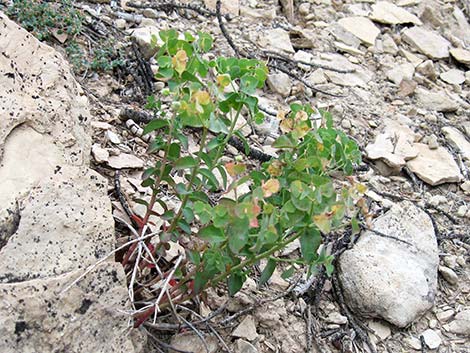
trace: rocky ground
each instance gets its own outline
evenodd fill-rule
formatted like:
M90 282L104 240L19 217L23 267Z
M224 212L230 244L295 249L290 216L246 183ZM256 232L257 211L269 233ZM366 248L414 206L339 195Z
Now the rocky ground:
M331 111L337 125L358 142L365 159L355 175L368 186L369 206L374 215L373 232L367 232L338 259L336 275L331 278L312 279L312 288L299 295L299 288L284 280L276 272L267 288L258 289L255 278L248 280L241 292L231 299L222 288L210 291L195 313L184 317L192 321L219 313L207 326L197 325L197 331L171 326L171 318L163 317L160 324L147 326L146 352L155 352L165 348L164 341L176 350L199 352L295 352L468 352L470 348L470 179L470 5L468 1L400 0L391 2L367 0L359 1L314 0L305 2L240 0L223 2L222 12L229 15L224 22L238 49L253 53L276 66L280 61L269 52L281 54L297 61L289 68L302 82L272 67L267 87L259 92L260 102L266 111L275 111L297 100ZM146 94L158 95L165 85L137 70L145 68L155 69L151 36L161 29L174 28L180 31L207 31L215 37L215 54L227 56L235 54L218 26L215 16L205 12L173 9L165 12L156 0L151 3L101 0L74 3L86 15L87 27L102 36L113 36L126 54L132 53L130 39L134 39L141 53L128 62L128 70L116 69L113 73L79 72L76 76L91 103L92 168L107 178L115 216L126 217L114 187L115 173L120 170L120 187L136 213L142 212L132 199L148 197L149 190L140 186L141 170L152 163L145 155L147 144L121 113L124 108L142 109ZM82 261L86 267L92 260L67 256L73 260L35 274L33 270L50 261L33 254L29 269L13 271L17 267L19 234L9 231L14 236L4 240L0 237L1 253L10 256L3 264L1 282L14 287L19 280L8 278L10 273L29 279L44 278L77 270L76 263ZM10 136L9 151L14 151L17 139L38 139L38 146L49 146L33 130L24 128L9 135L18 122L5 127L1 137ZM253 131L249 128L245 133L255 145L271 153L269 128ZM70 165L82 163L73 159L78 152L67 154L44 147L41 151L32 151L52 161L66 159ZM10 181L16 159L5 148L0 174ZM59 125L55 128L63 146L68 146L73 128ZM115 231L118 244L129 235L119 224ZM22 212L21 217L34 217L34 194L29 208ZM299 246L293 246L282 254L287 257L297 256ZM215 1L188 2L214 9ZM23 180L20 188L30 188L37 179ZM109 237L109 219L101 225L102 233ZM90 142L80 141L69 145L86 149ZM4 192L5 204L18 198ZM31 170L43 173L40 160ZM82 40L92 46L94 37L86 36ZM60 43L54 43L56 49L65 53ZM102 247L109 247L114 243L108 240ZM107 251L95 248L94 253ZM378 235L389 234L393 239ZM204 334L204 342L197 335Z

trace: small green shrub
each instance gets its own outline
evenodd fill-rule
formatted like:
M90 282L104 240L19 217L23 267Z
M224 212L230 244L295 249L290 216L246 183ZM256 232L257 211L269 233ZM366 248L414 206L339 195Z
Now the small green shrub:
M352 224L354 232L358 230L357 217L364 187L344 179L342 189L335 187L330 173L350 174L360 159L360 153L356 144L343 133L333 128L331 116L326 112L318 111L307 105L292 104L289 112L279 114L280 126L283 133L273 144L279 151L279 157L263 164L258 168L251 168L239 159L222 163L223 152L230 138L235 135L248 147L248 142L236 127L241 116L246 115L248 123L261 123L265 117L259 110L255 92L264 86L268 71L265 63L256 60L220 57L210 61L204 56L212 47L212 37L200 32L196 38L185 32L183 40L174 29L160 32L160 39L163 43L156 56L159 68L156 78L167 82L168 88L163 92L172 103L169 111L161 110L162 102L150 96L148 107L161 115L146 126L144 133L158 132L147 152L160 155L156 164L144 172L142 185L151 187L153 191L150 201L138 200L148 208L145 217L138 219L140 236L146 235L150 217L156 215L165 221L156 244L150 240L145 241L155 258L164 255L169 247L169 241L179 241L185 247L186 258L175 271L155 273L152 282L165 281L171 275L171 287L166 295L160 295L158 301L140 309L136 322L136 327L153 314L158 303L160 308L192 298L207 288L225 282L231 295L239 291L254 265L264 258L268 261L259 278L260 286L268 281L279 262L291 263L282 276L288 278L294 271L293 264L303 264L312 272L319 266L325 266L328 274L332 272L332 257L324 249L318 251L323 235ZM149 260L137 256L137 242L128 249L122 265L132 268L150 265ZM296 239L300 240L302 258L292 260L278 258L277 253ZM192 153L188 152L187 127L200 129L199 151ZM168 206L162 196L169 188L181 203L175 210ZM223 195L216 202L208 196L221 190ZM249 184L249 193L239 192L242 184ZM153 209L157 203L165 210L159 214ZM321 117L321 124L316 127L314 117Z
M30 31L40 40L47 40L51 38L53 31L58 31L58 33L65 33L73 38L81 32L83 18L81 13L74 8L71 0L62 0L54 2L49 2L38 0L14 0L12 4L7 9L7 15L18 22L21 26Z

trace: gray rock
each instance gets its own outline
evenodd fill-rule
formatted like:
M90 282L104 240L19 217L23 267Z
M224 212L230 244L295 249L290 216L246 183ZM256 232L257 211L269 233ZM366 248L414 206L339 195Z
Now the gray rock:
M368 45L372 46L375 44L375 40L378 35L380 31L369 19L365 17L356 16L354 17L348 17L338 20L339 24L363 42Z
M470 142L466 138L459 130L455 128L450 126L442 127L442 131L446 137L450 145L460 152L464 160L470 160Z
M399 7L392 3L384 1L380 1L372 5L372 12L369 17L373 20L381 23L394 25L406 23L412 23L417 25L421 25L422 23L419 18L401 7Z
M381 236L368 231L361 235L356 245L350 250L343 253L339 259L338 271L345 298L349 307L362 316L373 318L381 318L399 327L404 327L408 325L432 307L437 289L438 248L433 226L430 218L426 213L407 201L393 206L388 212L374 221L372 228L378 231L405 241L412 245Z
M258 336L255 323L253 316L249 315L247 315L236 328L232 333L232 336L247 339L248 341L252 341L256 339Z
M422 88L416 88L416 94L417 100L421 108L427 109L431 111L446 112L452 112L458 110L460 106L456 101L451 98L443 91L429 91Z
M418 151L419 155L415 158L407 162L407 165L413 173L415 173L420 179L433 186L445 183L458 182L462 179L459 168L452 156L447 150L442 147L432 150L427 145L419 143L414 144L414 146Z
M446 325L444 325L444 329L453 333L462 335L470 337L470 309L466 309L458 313L455 317L453 321Z
M258 351L255 346L254 346L250 343L242 339L238 339L236 342L236 352L239 353L258 353Z
M294 49L290 40L289 33L281 28L275 28L277 29L272 29L266 32L260 43L262 47L269 48L269 50L277 50L281 52L288 53L295 53Z
M420 73L431 80L431 81L435 81L437 77L437 74L432 60L427 60L420 64L416 67L416 71Z
M240 1L238 0L222 0L221 3L221 13L224 14L230 14L236 16L238 16L240 12ZM210 9L215 10L216 8L216 0L204 0L204 4Z
M64 287L78 277L83 272L79 270L58 276L9 284L0 284L0 291L2 295L2 305L0 305L0 349L1 353L36 352L61 352L132 353L137 352L129 338L124 332L128 331L128 316L118 310L125 310L125 304L127 300L126 279L121 265L113 261L109 261L102 264L68 291L62 294Z
M284 97L288 97L290 94L292 87L292 83L289 76L287 74L280 72L282 73L270 74L268 75L267 82L268 85L271 90L279 94Z
M457 60L457 61L467 65L470 65L470 51L468 50L463 49L459 48L454 48L450 50L450 53L455 60Z
M451 69L451 70L444 72L440 74L440 78L445 82L451 84L459 85L465 82L465 74L463 71L456 69Z
M402 82L403 79L410 80L414 77L413 76L415 69L413 64L409 63L405 63L405 64L398 65L393 68L386 73L388 79L398 85Z
M442 342L442 340L436 331L431 329L429 329L424 331L421 335L422 335L427 346L431 349L437 349L440 345Z
M387 53L394 55L398 53L398 48L395 42L392 37L388 34L384 34L382 38L383 38L383 50L386 54Z
M214 353L218 351L218 341L216 337L212 335L204 335L204 339L207 346L207 351L206 347L200 337L194 333L181 333L183 334L178 334L172 337L170 345L177 350L169 349L169 353L178 353L178 351L176 350L189 352L196 353Z
M439 272L445 280L449 283L453 285L457 284L459 279L458 278L457 274L451 269L447 267L443 266L440 266L439 268Z
M450 42L438 34L420 27L414 27L407 29L403 32L402 37L406 42L413 46L419 51L424 54L433 59L440 59L449 57L449 52Z
M109 157L107 163L111 168L116 169L126 169L124 168L140 169L144 167L144 161L139 158L131 154L121 153L118 155Z

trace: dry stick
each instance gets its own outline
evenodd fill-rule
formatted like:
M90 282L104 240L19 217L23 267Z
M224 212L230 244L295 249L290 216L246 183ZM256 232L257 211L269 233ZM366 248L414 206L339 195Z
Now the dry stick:
M232 353L230 349L225 342L218 332L210 325L208 320L206 320L205 323L207 327L218 339L224 347L228 353ZM178 308L189 311L190 312L197 317L201 319L205 319L203 317L194 311L181 305L177 305Z
M413 246L413 244L407 241L394 236L389 235L373 229L365 226L363 225L361 225L361 229L372 232L373 233L382 237L394 240L398 242L401 242L406 244L410 246Z
M71 283L64 288L60 293L61 295L68 291L72 287L80 281L88 274L92 271L98 266L105 261L111 256L130 245L135 243L141 241L148 239L156 235L156 231L155 233L151 233L145 236L138 237L122 245L109 253L92 265L88 266L84 273L81 275ZM126 221L116 216L113 216L117 219L128 226L129 228L133 228Z
M370 329L360 322L358 322L349 310L345 303L344 298L339 285L339 281L337 277L337 273L335 273L332 278L332 282L335 295L340 306L343 312L348 319L351 326L357 334L362 341L366 343L369 348L373 353L377 353L368 336L365 332L366 331L372 332Z
M207 353L210 353L208 346L203 334L198 330L197 331L196 327L187 320L181 316L179 317L183 322L184 320L185 324L193 330L202 342Z
M127 215L133 222L134 224L133 216L134 214L129 206L129 205L121 190L120 175L120 171L116 170L114 178L114 186L118 199L120 202L124 210Z

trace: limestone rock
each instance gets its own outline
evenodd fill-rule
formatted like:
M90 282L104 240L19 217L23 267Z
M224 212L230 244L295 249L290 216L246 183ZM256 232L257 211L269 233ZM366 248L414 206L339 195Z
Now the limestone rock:
M454 285L458 283L458 277L456 273L451 269L447 267L443 266L440 266L439 268L439 272L446 281L451 284Z
M470 65L470 51L468 50L458 48L454 48L450 50L450 53L452 57L459 62L464 63L462 64Z
M173 336L170 345L174 348L183 351L197 353L214 353L218 351L218 341L216 337L212 335L204 335L204 338L207 345L207 351L203 342L196 334L192 333L184 333ZM177 353L178 351L170 349L169 352L172 353Z
M275 29L269 30L261 40L261 45L266 48L269 48L269 50L277 50L281 52L290 53L295 53L294 49L290 40L289 33L281 28L277 28Z
M238 0L222 0L221 3L221 13L224 14L231 14L237 16L239 15L240 9L240 1ZM204 0L204 4L205 4L207 8L214 10L216 9L216 0Z
M418 17L412 14L406 10L390 2L380 1L373 5L372 6L372 13L369 17L373 20L381 23L394 25L406 23L412 23L416 25L421 25L422 23Z
M440 337L437 333L437 332L431 329L429 329L424 331L421 335L422 335L427 346L431 349L437 349L440 345L442 343L442 339Z
M290 94L292 88L292 84L290 78L287 74L281 72L279 73L268 74L267 83L270 89L284 97L288 97Z
M420 64L416 67L416 71L420 73L431 80L431 81L435 81L437 77L436 71L432 60L426 60Z
M450 42L438 34L420 27L415 26L411 28L407 29L403 32L402 37L405 41L414 47L419 51L424 54L433 59L440 59L449 57L449 52Z
M388 79L398 85L405 79L407 80L411 80L413 76L415 69L413 64L409 63L405 63L394 67L393 69L389 70L386 74Z
M470 142L466 138L459 130L455 128L450 126L442 127L442 131L446 137L451 146L458 150L462 154L463 159L470 160Z
M407 162L407 165L413 173L415 173L420 179L433 186L445 183L458 182L462 179L459 168L449 152L442 147L432 150L425 144L417 143L413 145L418 151L418 156L415 158Z
M256 327L255 322L253 316L249 315L247 315L232 333L232 336L246 339L250 341L254 340L258 337L258 333L256 331Z
M354 17L350 17L339 19L338 23L348 31L358 38L366 44L371 46L375 44L376 38L381 31L374 25L372 21L365 17L356 16Z
M458 313L455 317L453 321L443 327L447 330L451 332L457 334L465 335L470 337L470 309L468 309Z
M463 71L456 69L451 69L451 70L444 72L440 74L440 78L445 82L451 84L457 85L461 84L465 82L465 74Z
M416 88L416 94L417 100L421 107L432 111L445 112L451 112L455 111L459 109L459 105L456 101L452 99L443 91L429 91L425 89L421 88Z
M367 145L366 149L367 157L373 160L381 159L390 167L396 170L401 169L406 163L406 161L416 157L418 153L416 149L414 149L413 145L415 134L410 128L393 121L387 121L383 133L379 134L373 143Z
M242 339L238 339L236 342L236 352L239 353L258 353L258 350L250 343Z
M118 310L124 310L127 296L125 275L120 264L110 261L102 264L65 293L61 294L62 290L83 272L80 270L54 277L9 284L0 284L0 293L2 293L2 305L0 305L0 349L1 353L36 352L65 352L76 353L85 352L108 353L132 353L136 352L126 333L128 329L128 317Z
M133 29L129 29L128 32L132 38L134 38L136 42L139 46L142 52L142 55L147 59L149 59L158 52L158 46L152 46L152 37L156 37L159 41L159 33L160 29L155 26L144 26L146 27L141 27Z
M139 158L131 154L121 153L120 155L114 156L109 157L107 163L111 168L118 169L132 168L139 169L144 167L144 161Z
M393 206L388 212L376 219L373 223L373 229L410 243L410 245L393 239L382 237L372 232L364 232L355 246L341 255L338 268L341 283L348 306L357 313L363 316L373 318L381 318L399 327L405 327L432 307L437 289L437 270L439 261L437 243L432 222L427 214L409 202L403 202Z

